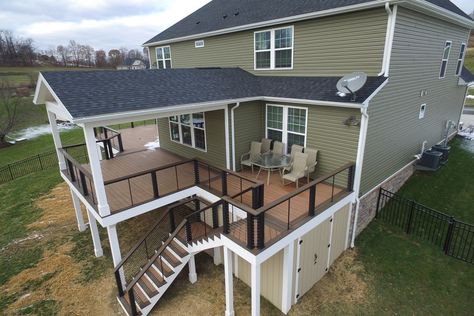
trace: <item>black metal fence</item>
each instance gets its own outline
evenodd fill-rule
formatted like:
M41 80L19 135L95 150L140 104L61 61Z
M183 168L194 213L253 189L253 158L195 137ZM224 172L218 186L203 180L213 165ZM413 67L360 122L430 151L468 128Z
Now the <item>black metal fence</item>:
M408 234L412 234L441 248L445 254L470 263L474 264L474 225L468 224L457 220L453 217L435 210L382 188L380 188L377 205L376 217L381 219L404 230Z
M18 161L8 164L0 168L0 184L6 183L15 179L32 173L50 168L54 166L58 166L57 155L55 151L51 151L43 153Z

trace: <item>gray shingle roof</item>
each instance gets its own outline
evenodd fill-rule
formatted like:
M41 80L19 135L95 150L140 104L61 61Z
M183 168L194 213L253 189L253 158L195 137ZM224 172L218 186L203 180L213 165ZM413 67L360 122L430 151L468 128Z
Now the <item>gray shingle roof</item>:
M470 70L465 67L463 67L460 78L461 77L466 83L469 83L474 82L474 74L471 73Z
M146 70L123 71L45 72L42 75L74 119L107 114L142 110L197 103L267 96L310 100L327 101L349 102L349 97L343 98L336 96L336 83L339 78L335 77L258 77L239 68L219 68L197 69L186 69ZM357 102L362 102L375 91L386 78L382 77L369 77L368 82L358 94Z
M214 0L204 6L157 35L146 42L145 44L214 31L260 22L289 17L307 13L315 12L374 1L372 0L265 0ZM448 0L425 0L431 3L468 18L470 17Z

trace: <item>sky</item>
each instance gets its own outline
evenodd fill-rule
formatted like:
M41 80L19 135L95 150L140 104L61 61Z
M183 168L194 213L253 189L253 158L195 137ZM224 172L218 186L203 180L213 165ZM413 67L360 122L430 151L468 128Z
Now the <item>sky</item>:
M0 29L12 30L16 36L34 39L35 46L39 49L48 49L53 48L60 44L66 45L71 39L83 44L88 44L97 49L107 49L125 47L130 48L140 48L141 44L175 23L211 0L0 0ZM468 14L474 10L474 0L451 0Z

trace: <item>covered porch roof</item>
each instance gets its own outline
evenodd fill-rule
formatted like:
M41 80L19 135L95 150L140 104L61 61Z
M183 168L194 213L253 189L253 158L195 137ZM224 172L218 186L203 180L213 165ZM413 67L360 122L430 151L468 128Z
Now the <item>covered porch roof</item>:
M267 100L287 102L315 103L323 105L359 108L386 82L387 77L369 77L366 84L357 94L357 99L353 102L347 97L336 96L336 84L340 77L296 77L256 76L239 68L191 68L189 69L174 69L130 71L43 72L39 77L34 102L38 104L53 102L60 108L66 119L76 123L88 123L121 118L133 118L139 116L180 111L201 111L208 110L213 106L223 106L231 103L258 100Z

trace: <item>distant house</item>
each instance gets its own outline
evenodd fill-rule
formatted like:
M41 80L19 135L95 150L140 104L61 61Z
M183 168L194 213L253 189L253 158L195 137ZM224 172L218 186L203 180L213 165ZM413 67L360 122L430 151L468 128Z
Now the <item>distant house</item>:
M146 69L147 67L145 63L141 60L137 60L139 59L135 60L131 63L130 64L131 60L126 60L123 64L116 67L117 70L139 70Z

